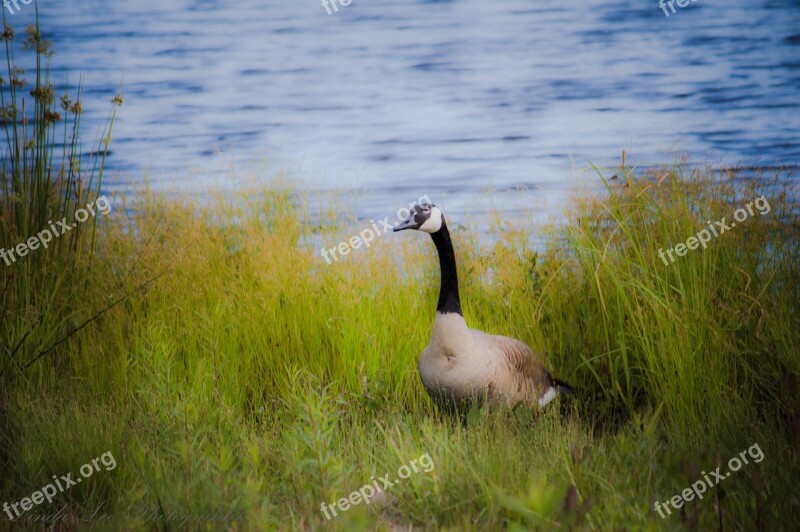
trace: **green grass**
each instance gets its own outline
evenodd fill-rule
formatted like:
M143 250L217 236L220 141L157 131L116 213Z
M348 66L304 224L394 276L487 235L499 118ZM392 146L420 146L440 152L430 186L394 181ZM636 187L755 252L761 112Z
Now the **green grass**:
M3 327L0 344L4 353L0 365L0 379L8 379L12 373L20 374L50 347L57 346L83 325L75 322L74 302L91 278L91 270L94 259L97 215L81 220L75 214L88 205L94 205L100 195L105 163L120 97L116 97L94 157L82 156L84 147L80 135L80 120L82 113L81 87L74 88L64 81L65 91L58 95L56 81L51 78L50 65L53 50L51 42L44 38L37 23L28 27L21 41L3 14L3 31L0 37L5 49L5 77L0 75L0 119L6 136L0 163L0 244L3 275L0 287L0 321ZM21 64L34 66L29 76ZM72 227L68 232L62 229L59 222ZM63 232L59 238L53 234ZM32 352L37 345L40 351Z
M74 323L90 323L21 372L47 346L46 335L28 339L2 377L0 502L19 499L109 450L118 464L59 495L57 502L27 513L50 515L66 504L65 522L78 529L355 529L414 527L432 529L575 528L588 530L714 528L720 518L725 529L790 528L800 515L795 494L800 421L797 390L799 265L796 193L780 176L747 182L707 170L683 176L681 166L658 177L611 181L605 193L576 201L565 225L548 229L542 251L530 248L531 229L495 224L489 245L479 246L473 229L454 231L466 317L473 327L516 337L547 353L547 365L580 391L535 419L525 412L472 412L464 422L438 414L419 382L415 364L428 339L437 297L438 273L433 247L426 235L388 235L329 266L309 243L322 224L324 241L337 243L352 232L309 215L297 190L283 186L217 199L204 207L143 195L113 200L115 212L99 224L93 266L62 296ZM672 246L763 193L773 208L665 267L657 249ZM654 502L667 500L755 443L764 451L762 463L745 465L713 491L663 520L653 509ZM435 470L412 475L370 506L361 504L326 522L319 504L335 502L427 452ZM22 328L2 324L3 345L16 345ZM198 522L213 513L225 522ZM59 329L60 320L38 327ZM102 308L123 301L95 319Z
M800 471L800 308L800 228L796 172L745 180L739 173L678 167L639 172L623 167L603 192L576 199L564 224L547 228L505 222L501 211L479 226L454 231L465 316L474 328L515 337L544 352L548 367L579 390L536 417L526 410L473 411L463 420L440 415L423 390L415 364L428 340L438 291L438 266L432 244L424 234L385 235L330 266L318 255L317 241L332 245L353 235L347 204L332 198L318 215L309 214L308 200L289 183L196 204L161 198L144 190L134 198L111 198L113 210L10 265L0 263L0 503L15 502L109 451L117 462L10 523L0 511L0 529L119 530L409 529L655 529L794 530L800 517L796 486ZM114 106L96 158L86 163L80 138L81 98L57 97L49 72L50 45L33 26L21 49L6 26L8 80L2 80L3 118L7 139L0 192L0 246L7 250L98 197L116 111ZM657 255L763 194L772 207L667 266ZM427 453L434 469L413 474L375 499L326 520L319 505L333 503ZM732 458L757 445L764 455L663 520L654 509ZM27 87L14 55L33 52L36 76Z

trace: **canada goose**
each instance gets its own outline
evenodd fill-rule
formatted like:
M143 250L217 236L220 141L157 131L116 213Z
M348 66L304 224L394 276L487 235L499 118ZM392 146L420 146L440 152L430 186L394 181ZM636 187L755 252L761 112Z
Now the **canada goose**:
M527 345L515 339L489 334L469 328L464 318L460 304L455 256L450 236L443 213L434 204L415 205L408 217L393 228L394 232L410 229L420 230L430 234L438 252L441 274L440 294L430 342L422 353L418 366L418 370L424 387L433 400L444 410L458 409L485 399L494 404L505 404L511 408L521 404L540 409L554 399L558 393L572 393L572 387L553 378L539 359Z

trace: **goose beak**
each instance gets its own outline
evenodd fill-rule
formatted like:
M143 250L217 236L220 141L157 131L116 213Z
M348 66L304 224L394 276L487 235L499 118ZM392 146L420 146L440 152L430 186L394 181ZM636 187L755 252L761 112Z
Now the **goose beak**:
M419 229L419 224L415 222L413 211L406 219L399 223L393 228L393 232L396 232L408 229Z

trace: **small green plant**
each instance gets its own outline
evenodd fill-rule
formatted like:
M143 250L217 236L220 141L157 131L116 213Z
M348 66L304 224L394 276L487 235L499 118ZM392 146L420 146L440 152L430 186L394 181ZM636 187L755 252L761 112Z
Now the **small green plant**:
M300 504L312 505L318 501L332 500L339 493L336 489L339 485L337 472L341 467L334 453L335 438L342 406L332 396L332 384L323 385L317 377L302 370L296 370L290 374L289 378L292 388L295 392L290 408L296 415L292 429L285 433L286 439L285 444L291 455L291 463L287 464Z

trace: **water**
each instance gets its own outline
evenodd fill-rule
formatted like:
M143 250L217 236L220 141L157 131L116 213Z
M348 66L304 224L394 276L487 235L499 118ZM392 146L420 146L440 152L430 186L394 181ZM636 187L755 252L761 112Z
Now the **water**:
M308 189L367 189L371 197L356 206L366 216L388 213L425 193L443 202L449 210L479 212L491 203L510 209L534 205L544 213L560 210L565 197L584 179L590 162L604 168L616 165L624 148L632 164L672 163L676 152L690 154L694 162L772 166L800 163L800 2L785 0L754 1L698 0L666 18L655 0L480 1L476 0L420 1L356 0L329 16L318 0L198 0L128 1L72 0L68 2L42 1L42 27L55 41L58 72L85 73L87 139L102 122L124 73L124 103L112 146L110 191L136 191L148 171L152 188L201 195L217 184L237 189L250 172L266 177L280 170L300 179ZM32 20L33 4L7 18L17 26Z

